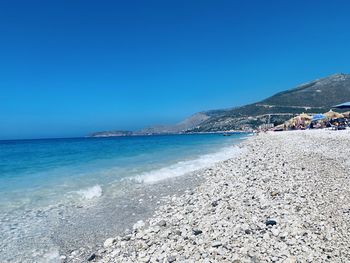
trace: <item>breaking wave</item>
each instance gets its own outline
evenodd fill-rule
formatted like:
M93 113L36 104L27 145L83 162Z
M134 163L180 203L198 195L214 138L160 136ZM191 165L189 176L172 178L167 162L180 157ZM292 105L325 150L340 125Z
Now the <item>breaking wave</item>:
M85 199L91 199L102 196L102 189L99 185L95 185L95 186L85 189L77 191L78 194Z
M236 157L237 155L241 153L241 149L236 146L226 147L215 153L203 155L196 159L183 161L177 163L166 167L148 172L143 173L132 178L139 182L148 183L154 183L162 180L180 176L205 168L208 168L214 164L223 161Z

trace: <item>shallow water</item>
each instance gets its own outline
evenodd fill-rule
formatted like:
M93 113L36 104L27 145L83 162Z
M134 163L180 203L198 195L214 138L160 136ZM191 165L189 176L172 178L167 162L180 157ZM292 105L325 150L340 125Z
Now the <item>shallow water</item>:
M162 188L161 180L174 178L208 167L217 162L230 158L238 150L231 145L238 143L247 134L236 134L229 137L216 134L209 135L189 135L95 138L13 141L0 141L0 216L2 239L0 243L0 250L4 251L2 258L5 262L58 262L60 255L85 245L93 247L95 242L100 241L111 233L116 233L138 219L149 215L162 194L177 190ZM183 185L180 180L172 185L184 189L196 180Z

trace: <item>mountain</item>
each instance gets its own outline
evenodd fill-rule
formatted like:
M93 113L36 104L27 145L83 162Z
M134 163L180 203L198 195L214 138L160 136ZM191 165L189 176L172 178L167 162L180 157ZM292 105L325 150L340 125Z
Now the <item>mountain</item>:
M264 123L268 122L278 124L282 123L295 115L303 112L308 113L318 113L328 111L332 106L346 101L350 101L350 74L336 74L304 84L292 89L278 93L262 101L223 112L223 113L204 121L189 131L200 132L219 131L254 128Z
M131 131L127 131L118 130L114 131L108 131L96 132L89 135L89 137L116 137L125 136L129 136L133 135L133 132Z
M293 89L281 92L261 102L263 104L275 105L304 106L306 105L310 107L322 107L326 106L329 107L342 102L350 99L350 74L336 74L331 76L310 82L299 86Z
M204 122L209 119L219 115L225 112L225 110L212 110L214 111L199 112L174 125L162 125L147 127L138 131L134 132L134 135L155 134L168 134L183 133L196 127L200 124Z
M235 108L199 112L180 122L174 125L161 125L149 127L138 131L124 133L128 135L170 134L198 132L208 132L253 129L264 123L273 123L276 125L280 124L297 114L303 113L315 113L326 112L333 106L350 100L350 74L345 74L341 73L332 75L328 77L319 79L303 84L292 89L281 92L259 102ZM101 132L94 135L100 136L120 136L122 135L112 135L116 132ZM115 133L119 134L120 130Z

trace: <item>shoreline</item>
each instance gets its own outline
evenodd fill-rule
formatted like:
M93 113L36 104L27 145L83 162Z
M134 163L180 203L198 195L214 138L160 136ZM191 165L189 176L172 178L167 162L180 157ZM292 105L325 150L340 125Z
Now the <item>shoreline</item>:
M67 192L55 191L60 195L60 199L49 199L47 203L43 198L43 202L36 206L25 205L21 207L10 209L0 216L1 228L4 234L0 247L3 252L2 258L4 262L84 262L92 251L96 251L101 248L106 238L123 233L127 229L131 229L137 221L151 217L157 206L164 204L165 199L193 189L202 181L202 170L233 155L238 150L234 145L240 142L243 137L239 136L231 139L224 138L205 140L205 147L199 147L195 142L193 149L189 149L176 160L172 155L167 159L174 158L171 164L165 162L157 168L136 170L120 179L106 183L93 182ZM150 157L150 160L159 163L159 159ZM161 176L169 174L168 179Z
M169 133L149 133L151 134L144 133L140 134L136 133L125 135L90 135L82 137L80 138L109 138L128 137L133 137L152 136L164 136L191 135L198 135L217 134L249 134L253 133L253 131L235 130L228 130L224 131L218 131L198 132L189 132Z
M73 227L71 229L64 226L55 233L56 237L56 244L61 248L56 258L60 258L60 262L81 262L85 261L90 257L92 252L101 249L106 238L112 235L128 233L132 230L134 224L140 221L145 221L153 216L154 212L174 198L185 193L190 193L203 182L203 175L208 169L223 161L216 161L208 167L201 168L200 162L196 168L190 167L189 171L182 175L171 177L166 177L163 179L154 181L145 174L142 176L136 177L132 181L128 180L122 181L124 183L118 187L123 190L119 192L118 197L103 196L96 200L97 202L85 212L91 215L89 219L84 221L92 228L75 228L80 223L76 219L82 218L81 214L77 215L75 219L71 217L68 220ZM220 157L223 153L235 156L240 153L240 145L241 141L235 141L217 151L203 155L199 158L208 157ZM77 236L83 237L78 243L67 235L65 237L65 233L71 231L75 232ZM238 139L245 141L247 137ZM98 215L98 219L93 215ZM111 216L115 219L110 220ZM130 183L132 182L136 183L136 185ZM74 243L74 249L71 248ZM116 221L115 217L119 218ZM195 161L200 159L193 159Z
M300 131L261 134L250 138L239 145L246 150L236 158L227 160L201 172L204 180L201 184L192 191L168 199L165 204L157 209L154 215L144 222L135 224L133 230L123 235L107 239L103 248L91 254L89 260L99 262L342 262L350 259L350 240L348 230L350 223L350 197L348 187L350 180L347 175L350 165L346 157L347 149L350 145L349 131Z
M216 159L219 159L209 165L209 168L216 163L220 163L224 153L233 156L239 154L239 146L240 140L246 140L246 138L240 138L236 141L233 141L224 147L221 146L218 150L208 154L204 154L194 160L181 161L184 171L181 175L173 174L170 176L166 176L161 179L157 175L161 173L171 173L170 168L178 170L178 163L165 168L141 174L139 176L126 178L120 182L119 189L117 196L109 196L103 195L97 199L95 204L86 211L82 210L89 217L83 221L89 228L76 228L79 224L79 218L86 218L80 214L75 217L71 217L66 221L75 227L68 228L65 226L59 228L56 234L56 244L60 244L59 256L62 262L82 262L89 258L91 251L95 251L101 248L106 238L112 234L122 234L130 231L135 223L149 219L159 207L180 194L191 192L203 181L203 174L207 169L207 165L203 167L203 161L197 162L202 159L211 162L213 160L207 160L208 157ZM65 236L62 232L71 232L75 232L75 236L82 236L78 243L70 237L69 234ZM76 247L72 250L72 242ZM93 215L96 214L98 218Z
M104 195L80 203L60 204L43 209L31 209L19 217L12 217L6 216L0 220L3 223L1 227L6 235L10 228L14 229L18 226L31 224L36 230L35 236L27 236L23 231L14 237L16 247L11 247L13 243L8 234L3 237L3 242L0 247L5 249L1 259L5 262L39 262L43 263L70 262L85 262L91 252L101 248L105 239L111 235L118 235L129 229L138 221L151 217L156 209L166 202L167 198L190 191L201 183L202 179L200 173L194 172L184 176L170 178L154 183L139 183L127 181L121 183L112 195ZM29 247L28 238L35 245L33 250ZM31 220L36 218L36 221L25 222L24 218Z
M199 185L203 178L195 172L185 176L170 178L154 183L146 184L140 183L136 186L134 185L130 186L117 196L113 198L106 197L110 200L101 199L97 201L102 205L96 204L86 208L82 213L87 215L85 217L80 213L74 217L69 218L70 227L62 225L62 228L58 227L55 234L56 238L56 243L60 246L59 257L61 262L83 262L91 256L91 251L95 251L101 249L106 238L112 234L120 235L132 229L133 225L139 221L144 220L151 217L157 208L163 205L169 197L187 192ZM79 227L79 219L84 218L84 226ZM75 234L74 241L69 235L72 230Z

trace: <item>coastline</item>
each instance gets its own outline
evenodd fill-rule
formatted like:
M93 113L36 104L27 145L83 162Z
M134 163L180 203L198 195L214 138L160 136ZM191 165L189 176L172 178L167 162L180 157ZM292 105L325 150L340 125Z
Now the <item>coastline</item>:
M157 136L182 135L186 135L217 134L248 134L252 133L252 130L223 130L221 131L212 131L204 132L206 131L200 132L173 132L165 133L167 132L161 133L136 133L138 132L126 131L129 133L125 134L123 134L117 133L119 134L114 134L111 132L99 132L95 134L88 135L82 138L103 138L124 137L130 137L151 136ZM98 134L101 133L103 134Z
M190 193L203 182L203 175L211 166L224 160L229 159L224 155L237 156L240 152L240 148L239 143L243 140L247 140L245 136L236 141L234 140L224 147L220 147L218 151L202 155L196 159L179 163L162 169L152 171L152 173L145 173L138 176L126 178L114 191L118 195L109 196L103 195L94 201L92 206L85 206L75 212L74 216L68 214L65 222L70 222L68 228L65 223L55 231L55 242L60 249L54 258L60 259L60 262L82 262L91 256L91 251L96 251L103 248L103 244L106 238L112 235L121 235L126 232L129 233L132 229L134 224L152 217L154 213L160 207L167 204L173 198L186 193ZM85 226L80 226L79 222L83 217ZM162 176L160 175L170 173L170 176ZM74 238L72 238L71 232L75 233ZM172 168L177 172L171 171ZM182 167L180 172L179 167Z
M107 239L103 248L91 254L89 260L100 262L291 262L343 262L350 259L350 237L348 231L350 224L350 197L348 187L350 179L347 175L350 165L347 159L347 149L350 145L349 131L337 131L320 130L316 131L299 131L261 134L250 138L239 146L245 149L239 156L220 163L208 169L201 171L203 182L192 191L183 192L176 196L169 196L163 205L159 207L149 219L134 225L133 230L120 236Z
M168 197L184 193L190 191L201 183L202 178L198 173L193 173L182 177L177 177L168 179L151 184L143 184L139 183L136 185L125 184L119 188L125 188L112 198L108 197L95 201L94 205L85 207L75 210L74 214L67 215L67 221L62 222L61 226L58 226L54 234L55 238L55 243L60 246L59 253L56 257L61 262L84 262L90 256L91 252L103 248L103 243L110 234L120 235L132 228L135 223L139 221L151 217L157 208L165 203ZM79 223L83 219L84 225ZM74 232L74 236L70 233Z
M15 220L23 220L22 216L18 218L7 217L5 221L0 220L2 230L10 232L16 240L16 252L10 247L12 243L8 235L4 235L0 248L4 249L1 262L38 262L45 263L68 262L85 262L91 252L100 249L108 236L121 234L128 229L132 229L133 224L140 220L151 217L155 210L166 202L168 197L187 192L199 185L202 180L201 174L193 173L185 176L172 178L151 184L135 183L126 182L118 187L120 189L112 196L103 196L92 199L80 204L61 204L38 210L30 210L23 215L28 219L32 214L36 215L36 222L31 222L36 231L36 237L29 237L22 231L18 237L8 228L27 223L19 223ZM29 238L35 249L31 250L28 243ZM12 254L7 253L12 250Z
M97 144L103 142L101 149L108 153L110 148L117 149L120 144L132 145L131 150L139 150L139 157L118 163L118 159L113 159L114 163L108 162L101 162L90 166L102 169L90 170L85 177L76 172L85 175L84 166L73 166L73 168L51 173L55 175L59 175L63 182L71 182L71 175L78 175L76 180L81 180L80 184L47 184L52 187L42 187L43 192L38 191L24 199L25 192L20 195L26 203L17 202L15 207L6 206L7 199L2 199L4 206L0 218L1 225L0 229L4 234L0 247L3 252L2 257L2 262L82 262L86 260L91 252L100 249L106 238L121 234L127 229L132 229L133 224L140 220L151 217L154 211L166 201L166 197L177 195L193 189L203 180L202 171L213 164L227 159L236 153L237 149L234 145L242 141L245 136L233 136L227 139L221 136L203 137L167 137L138 140L108 140L109 149L105 147L105 142L96 140ZM62 142L48 141L45 145L50 146L50 151L61 157L60 152L52 151ZM149 153L140 151L138 145L145 145L153 150ZM41 198L32 206L30 196ZM88 157L96 157L94 149L90 149ZM72 142L68 148L72 148L77 142L80 146L80 139ZM96 144L83 141L87 148ZM108 169L115 165L124 169ZM78 161L86 156L76 156ZM43 198L46 193L50 193L49 198ZM22 150L22 143L17 149ZM61 165L60 158L57 165ZM158 153L163 153L164 157ZM49 173L44 174L49 177Z

